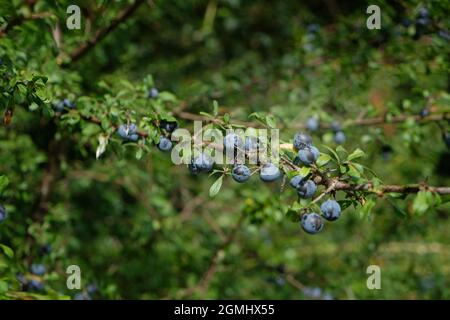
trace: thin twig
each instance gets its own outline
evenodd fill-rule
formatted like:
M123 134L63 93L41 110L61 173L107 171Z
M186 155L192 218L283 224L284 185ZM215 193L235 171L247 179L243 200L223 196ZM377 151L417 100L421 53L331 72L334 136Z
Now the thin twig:
M70 62L63 63L61 67L68 67L72 63L77 61L87 54L90 50L94 48L96 44L100 42L103 39L110 33L116 29L120 24L128 19L146 0L136 0L134 3L127 7L119 13L115 19L107 26L98 30L92 37L82 44L77 48L70 54Z

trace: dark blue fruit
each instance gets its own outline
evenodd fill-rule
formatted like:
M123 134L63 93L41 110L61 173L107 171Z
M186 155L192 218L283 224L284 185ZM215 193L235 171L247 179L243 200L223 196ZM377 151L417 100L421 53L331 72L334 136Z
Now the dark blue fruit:
M260 174L260 179L265 182L271 182L276 180L281 177L281 173L278 167L271 163L266 163L261 167Z
M448 149L449 148L450 150L450 132L445 132L443 138L445 143Z
M331 126L332 130L335 132L337 132L342 131L342 127L340 123L338 121L334 121Z
M158 148L162 151L166 152L171 150L172 148L172 141L167 138L163 136L159 138L161 139L160 140L158 144Z
M426 107L422 109L419 114L422 117L427 117L430 113L430 112L429 108Z
M429 12L426 8L422 7L418 10L417 17L420 18L429 18Z
M312 143L312 137L307 134L301 132L297 132L294 137L293 144L294 148L298 150L299 150L307 146L310 146Z
M35 274L33 275L41 276L45 274L46 270L45 266L42 264L32 264L30 268L31 273Z
M133 123L125 125L125 124L120 125L117 131L118 135L124 140L133 141L137 141L139 138L139 136L137 132L137 128L136 124Z
M31 291L43 291L44 289L44 284L40 281L35 279L31 279L28 283L27 285L27 289Z
M212 170L214 162L213 161L209 155L202 153L196 157L191 159L191 163L188 166L189 169L191 173L196 174L202 172L208 172Z
M319 25L315 23L312 23L307 25L307 31L310 33L315 33L319 31L320 30L320 26Z
M68 108L70 109L74 109L76 106L76 104L68 99L64 99L63 101L63 105Z
M298 187L297 188L297 192L299 196L300 197L305 199L312 198L314 195L317 189L317 187L313 180L307 180L307 181L300 183Z
M237 134L233 133L228 133L224 138L223 144L226 151L227 150L233 150L236 148L242 148L242 140Z
M412 21L411 20L407 18L403 18L402 20L402 24L405 28L409 27L412 23Z
M306 123L306 128L309 130L314 132L315 131L319 129L319 119L316 117L309 117Z
M439 30L438 33L439 36L443 39L447 41L450 41L450 32L446 30Z
M322 203L321 207L322 215L326 220L331 221L337 220L340 216L341 212L341 208L338 202L334 200L328 200L323 203Z
M251 176L251 172L249 168L246 166L241 164L241 165L235 165L232 171L232 176L234 180L240 183L247 181L250 177Z
M7 213L6 210L4 206L0 205L0 223L4 221L4 219L5 221L7 217Z
M154 88L151 88L148 92L148 98L152 99L156 99L159 95L159 93L158 89Z
M337 144L341 144L345 143L346 139L346 137L344 133L345 132L339 131L335 133L333 139Z
M319 214L315 213L307 213L302 216L301 221L301 225L304 231L310 234L315 234L319 232L323 229L324 224L322 219Z
M86 287L86 289L87 293L91 295L94 295L98 290L98 286L97 288L96 284L92 283L90 284Z
M297 189L298 188L300 184L303 180L304 176L303 178L301 175L296 175L290 180L290 184L293 188Z
M392 148L390 145L382 145L381 150L383 159L386 161L390 159L392 154L393 149Z
M432 21L428 18L424 17L424 18L421 17L416 19L416 26L421 27L425 27Z
M82 292L75 294L75 295L73 299L76 300L92 300L91 296L87 293Z
M28 281L24 275L25 274L19 273L17 275L16 273L16 278L22 287L25 287L28 283Z
M66 109L74 109L76 108L76 104L68 99L67 98L59 101L58 101L54 104L55 108L56 111L59 112L63 113Z
M257 137L251 136L247 136L245 139L244 148L246 153L256 152L258 149L259 144L258 141Z
M58 112L62 112L66 110L65 109L64 102L63 101L60 101L56 102L55 106L55 110Z
M50 254L52 250L52 248L51 244L47 244L43 246L42 245L41 252L44 255Z
M161 120L159 125L161 129L163 129L169 133L171 133L177 129L178 127L178 125L176 121L173 121Z
M307 166L308 166L316 162L317 159L319 158L320 154L319 150L315 147L313 146L309 146L303 148L298 151L298 153L297 157L300 162Z

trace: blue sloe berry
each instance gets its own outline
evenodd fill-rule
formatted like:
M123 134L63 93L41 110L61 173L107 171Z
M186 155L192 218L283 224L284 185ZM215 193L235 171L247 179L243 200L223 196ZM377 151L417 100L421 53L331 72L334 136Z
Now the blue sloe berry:
M450 32L446 30L439 30L438 33L439 36L443 39L447 41L450 41Z
M429 11L424 7L420 7L422 8L419 8L417 15L418 18L429 18Z
M381 150L383 159L387 161L388 160L391 158L392 152L393 150L391 146L386 144L384 145L382 145Z
M406 18L403 18L402 20L402 24L405 28L409 27L412 23L410 19Z
M258 150L259 145L257 137L251 136L247 136L245 139L244 148L246 153L255 152Z
M341 144L345 143L346 139L345 133L343 131L339 131L335 133L333 138L334 140L337 144Z
M319 31L320 30L320 26L319 25L315 23L312 23L307 25L307 31L310 33L315 33Z
M178 125L176 121L173 121L161 120L159 125L161 129L163 129L169 133L171 133L177 129L178 127Z
M297 192L300 197L305 199L312 198L316 192L317 188L316 184L311 180L307 180L307 181L300 183L298 187L297 188Z
M139 136L137 132L137 128L136 124L132 123L130 124L121 124L118 129L117 132L118 134L123 140L136 141L139 139Z
M450 132L445 132L443 138L445 143L448 149L449 148L450 150Z
M314 132L315 130L316 132L319 128L319 119L316 117L311 117L307 119L306 126L307 129Z
M151 88L148 92L148 98L152 99L156 99L159 95L159 92L157 88Z
M307 146L310 146L312 143L312 137L307 134L301 132L297 132L294 137L293 144L295 149L299 150Z
M242 148L242 139L237 134L233 133L228 133L224 138L223 143L225 150L234 150L234 148Z
M232 176L234 180L240 183L247 181L250 177L251 176L251 172L249 168L246 166L241 164L241 165L235 165L232 171Z
M204 153L202 153L196 157L191 158L191 162L188 166L189 169L191 173L195 174L201 172L208 172L212 170L214 162L213 161L210 156Z
M422 109L419 113L420 116L423 117L427 117L430 113L430 112L429 108L426 107Z
M43 291L44 289L44 284L40 281L36 279L31 279L27 284L27 289L31 291Z
M342 127L340 123L338 121L334 121L331 126L331 129L335 132L337 132L342 131Z
M65 110L64 102L63 101L59 101L57 102L56 102L55 106L55 110L58 112L64 112Z
M76 106L76 104L68 99L67 98L63 100L63 105L68 108L70 109L74 109Z
M41 276L45 274L46 270L45 266L42 264L32 264L30 268L31 273L35 274L33 275Z
M334 200L328 200L324 202L323 202L321 206L322 215L326 220L331 221L337 220L340 216L341 212L341 208L338 202Z
M6 221L7 216L7 212L4 206L0 205L0 223L4 221L5 219Z
M301 225L304 231L310 234L315 234L319 232L323 229L324 224L322 219L319 214L315 213L307 213L302 216L301 221Z
M260 179L265 182L269 182L277 180L281 175L280 169L278 167L271 163L266 163L261 167L260 174Z
M75 295L73 299L76 300L92 300L91 296L88 293L80 292L76 294Z
M303 177L300 175L296 175L290 180L290 184L293 188L297 189L302 181L303 181L304 177Z
M45 255L50 254L52 250L52 245L50 244L45 244L43 247L42 245L41 252L44 256Z
M92 284L89 284L86 288L87 293L91 295L94 295L98 290L98 288L95 283L90 283Z
M172 141L169 139L161 135L160 140L158 144L158 148L162 151L164 151L166 152L171 150L172 148Z
M320 151L315 147L311 145L312 146L305 147L299 150L297 156L298 159L294 161L297 162L299 161L305 165L309 166L310 165L316 162L320 155Z

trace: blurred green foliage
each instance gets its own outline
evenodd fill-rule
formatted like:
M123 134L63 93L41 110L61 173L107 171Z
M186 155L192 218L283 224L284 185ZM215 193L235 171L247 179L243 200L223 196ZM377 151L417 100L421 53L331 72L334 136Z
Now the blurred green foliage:
M449 40L438 33L449 29L449 1L306 1L184 0L147 2L81 59L71 63L69 54L101 28L106 27L130 1L76 1L82 9L82 30L68 30L65 25L66 7L74 1L34 1L0 0L0 31L12 21L21 21L0 37L0 110L12 123L0 127L0 204L5 206L9 216L0 226L0 299L38 299L69 298L80 292L66 289L66 268L73 264L81 266L83 293L91 282L99 287L93 298L159 299L163 298L294 299L313 298L356 299L450 299L450 228L448 197L437 200L424 193L398 197L369 198L363 208L348 207L339 221L326 225L323 233L310 237L285 215L295 197L278 184L266 186L253 177L248 183L237 185L227 176L219 193L212 199L208 194L213 178L189 175L185 166L173 166L168 156L142 143L122 143L114 134L114 127L125 121L138 121L157 143L160 132L151 126L154 120L169 119L174 112L213 112L213 99L219 102L219 112L245 122L253 112L270 114L281 128L281 139L291 141L298 125L314 114L323 123L341 122L347 135L346 150L363 149L366 155L361 163L371 168L384 183L392 184L426 183L448 187L450 154L441 136L449 130L448 121L416 122L412 116L401 123L372 126L352 126L357 119L417 114L426 107L433 114L450 113ZM366 268L373 263L382 267L382 290L368 290ZM379 4L382 14L382 30L366 29L367 5ZM46 284L43 291L24 291L17 277L18 273ZM432 21L419 36L414 19L422 6L426 6ZM65 98L75 101L78 111L55 115L53 104ZM313 135L315 143L336 147L331 130L320 130ZM31 263L43 263L48 271L42 277L29 274ZM106 151L96 160L99 135L110 138ZM145 93L154 86L160 90L158 99L148 100ZM38 12L51 14L40 19L24 18ZM91 115L101 120L99 125L84 120ZM180 119L180 125L190 129L191 121ZM49 243L53 249L46 255L41 250Z

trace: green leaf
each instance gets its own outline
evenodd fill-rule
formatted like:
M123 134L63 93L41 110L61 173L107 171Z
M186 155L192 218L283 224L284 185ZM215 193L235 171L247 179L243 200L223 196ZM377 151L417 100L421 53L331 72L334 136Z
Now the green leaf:
M223 122L224 120L225 124L229 124L230 120L230 115L229 113L225 113L223 117Z
M100 135L98 139L99 143L99 144L96 151L96 159L97 159L105 152L108 141L109 141L108 136L102 135Z
M213 118L213 115L210 114L206 112L201 111L200 113L199 111L199 114L205 116L206 117Z
M350 154L347 158L347 161L349 161L359 158L363 157L365 154L363 150L362 152L362 150L358 148Z
M1 247L3 251L9 258L13 258L14 254L13 250L9 247L5 245L1 244L0 245L0 249Z
M291 208L288 208L286 213L286 217L291 221L294 222L298 222L300 218L298 211Z
M267 124L270 128L276 128L276 122L273 116L271 115L267 115L265 119Z
M414 199L412 208L414 213L418 215L422 215L423 214L430 208L434 205L434 197L432 192L428 191L419 191Z
M367 199L364 205L360 210L359 213L360 218L365 219L363 218L368 218L370 215L371 211L375 205L376 203L375 201L371 199Z
M214 197L220 190L222 185L223 179L223 175L222 175L214 182L210 188L209 192L209 196L212 197Z
M342 158L345 158L348 154L347 150L342 146L340 144L336 149L336 153L340 155L339 156Z
M323 145L321 146L325 148L329 151L330 151L333 156L338 163L340 163L340 158L338 154L331 148L325 145Z
M361 174L360 173L354 166L350 165L348 167L348 171L347 173L350 177L355 178L357 179L361 177Z
M213 102L213 113L214 117L217 117L219 108L218 102L215 99Z
M401 208L393 201L392 200L388 200L388 201L391 205L393 207L394 211L399 217L403 218L407 217L407 213Z
M342 210L343 210L349 207L356 202L352 200L338 200L338 202Z
M0 178L0 193L4 191L3 190L7 187L9 183L9 179L4 175L1 175Z
M140 160L142 158L143 154L143 149L141 148L140 147L137 151L135 156L137 160Z
M331 160L331 156L325 153L321 153L319 157L316 162L317 166L321 167L325 165Z
M305 177L310 173L311 169L310 167L303 167L299 170L299 174L303 177Z

